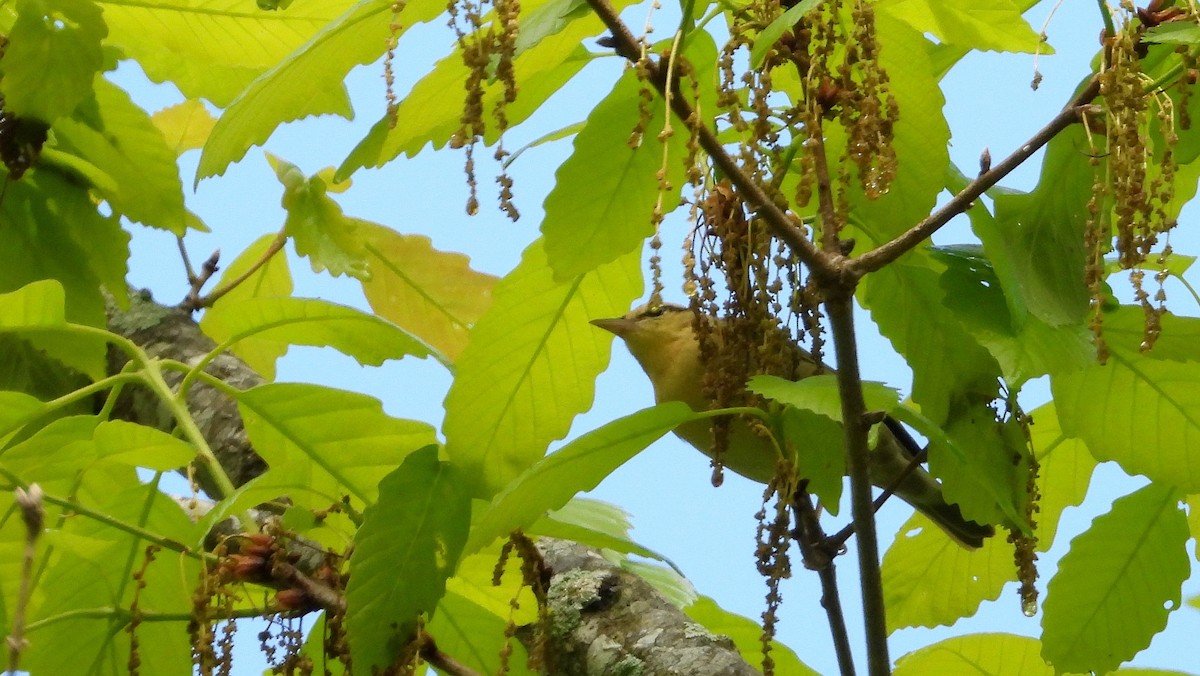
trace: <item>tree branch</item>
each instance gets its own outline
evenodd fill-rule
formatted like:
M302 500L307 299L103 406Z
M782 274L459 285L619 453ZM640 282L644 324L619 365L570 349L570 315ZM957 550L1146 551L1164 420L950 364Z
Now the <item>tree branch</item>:
M839 667L841 676L854 676L855 668L838 589L834 561L837 554L837 546L830 548L830 541L820 524L817 512L807 491L801 488L792 499L797 526L796 540L800 547L805 567L818 573L822 589L821 605L825 609Z
M828 278L840 277L839 256L834 252L826 253L819 250L806 237L796 221L780 208L755 180L747 174L727 152L713 131L697 119L695 111L678 89L678 78L668 82L665 74L656 63L647 60L645 68L651 83L671 106L676 115L697 130L699 143L715 164L739 190L741 195L756 211L774 235L787 244L796 257L818 276ZM641 45L607 0L588 0L589 4L610 31L616 52L635 64L641 59Z
M1062 111L1018 149L1000 162L981 174L943 206L924 220L892 240L849 261L847 274L856 278L883 268L920 244L956 216L964 213L975 200L1023 163L1058 134L1080 119L1081 107L1093 100L1100 93L1099 77L1095 77L1067 104Z

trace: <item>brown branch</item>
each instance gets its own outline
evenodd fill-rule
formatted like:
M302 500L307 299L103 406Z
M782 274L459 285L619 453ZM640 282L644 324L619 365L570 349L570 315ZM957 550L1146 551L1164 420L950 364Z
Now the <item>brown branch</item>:
M208 295L201 298L194 292L180 305L181 309L192 311L207 307L211 307L215 302L241 284L258 271L278 253L282 250L287 240L286 230L281 230L261 256L244 272L236 278L212 291ZM215 262L213 258L209 260Z
M855 669L851 647L842 608L834 563L840 545L832 545L820 524L818 514L807 491L802 488L792 497L797 526L797 531L794 536L801 550L805 567L816 571L822 588L821 606L825 609L839 667L841 676L854 676Z
M443 674L450 676L479 676L477 672L459 662L438 648L432 636L424 633L419 653L420 657L435 667Z
M842 276L838 258L820 251L807 239L795 220L779 207L755 180L728 154L712 129L696 120L695 111L678 89L678 79L674 78L668 82L664 72L653 62L648 61L645 66L650 82L669 103L675 114L690 125L694 123L700 144L715 164L739 190L744 199L754 208L775 236L787 244L796 257L819 277L833 279ZM623 22L608 0L588 0L589 4L612 34L612 42L618 54L635 63L641 59L641 44ZM668 88L673 94L667 97Z
M849 276L860 278L866 274L883 268L920 244L956 216L965 212L976 199L1023 163L1058 134L1080 120L1080 107L1086 105L1099 95L1100 88L1098 76L1094 76L1090 82L1046 125L1015 151L999 163L979 175L943 206L924 220L892 240L877 247L850 261L846 271Z
M870 457L866 416L867 408L863 397L853 319L853 285L848 288L837 289L826 297L825 306L830 321L838 363L837 377L841 403L848 475L850 479L852 516L858 539L857 548L868 657L868 673L874 676L890 674L890 662L888 654L886 617L879 560L878 542L869 471Z

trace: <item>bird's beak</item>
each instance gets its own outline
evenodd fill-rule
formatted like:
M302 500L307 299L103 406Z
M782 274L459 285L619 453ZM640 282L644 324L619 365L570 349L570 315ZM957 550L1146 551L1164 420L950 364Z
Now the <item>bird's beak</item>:
M590 323L596 326L612 333L619 337L623 337L632 327L634 323L632 320L624 318L593 319Z

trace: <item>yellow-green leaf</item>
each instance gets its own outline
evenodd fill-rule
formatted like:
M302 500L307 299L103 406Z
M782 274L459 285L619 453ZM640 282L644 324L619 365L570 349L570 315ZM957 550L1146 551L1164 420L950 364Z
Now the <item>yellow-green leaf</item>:
M970 674L993 676L1055 676L1055 670L1044 663L1039 654L1041 646L1037 639L1011 634L994 633L990 634L976 634L951 638L925 647L898 658L893 676L920 676Z
M96 428L93 437L100 459L114 461L159 471L170 471L184 466L195 458L195 450L190 444L154 428L119 420L102 421Z
M57 280L43 280L30 283L15 291L0 294L0 330L9 331L16 331L63 327L66 323L64 310L65 304L65 296L63 287Z
M1085 497L1097 463L1081 440L1068 437L1061 431L1054 403L1048 403L1029 413L1032 423L1029 429L1032 448L1039 463L1039 495L1036 532L1039 550L1048 551L1053 543L1062 512L1067 507L1081 504Z
M314 272L321 272L327 269L334 276L345 274L361 279L367 278L366 247L358 226L362 221L345 216L337 203L327 195L327 185L320 175L305 177L298 167L268 153L267 157L284 189L282 205L287 211L285 230L292 239L298 254L308 257Z
M373 310L438 350L450 361L456 360L465 346L469 329L491 304L491 293L496 277L472 269L465 255L435 250L426 236L400 234L384 226L358 221L360 235L366 243L369 278L363 281L363 291Z
M215 124L216 120L201 101L194 99L189 99L180 103L160 110L150 117L162 133L168 145L175 153L177 157L187 151L202 148Z
M1059 670L1106 673L1148 646L1152 638L1166 626L1168 614L1181 605L1181 585L1191 572L1185 547L1189 534L1185 515L1179 504L1183 494L1169 485L1151 484L1114 502L1110 511L1094 520L1089 529L1071 541L1068 553L1061 559L1057 573L1049 582L1043 609L1042 656Z
M946 537L930 520L919 513L914 513L901 527L894 542L884 555L881 566L889 632L906 627L923 627L948 626L962 618L974 615L983 601L998 599L1005 583L1016 579L1016 572L1012 562L1012 549L1001 536L988 538L981 549L968 550Z
M981 50L1046 54L1052 51L1022 16L1021 11L1011 0L974 0L968 5L950 0L881 0L875 4L878 11L894 16L922 32L934 35L943 44L964 46Z
M762 648L762 629L758 622L725 610L709 597L701 596L696 602L684 609L688 617L712 633L727 636L733 641L743 658L752 664L761 660ZM792 676L818 676L818 673L799 660L794 651L777 641L771 641L771 656L776 666L776 673Z
M478 320L456 365L456 377L445 400L446 415L443 427L449 456L464 469L476 497L489 498L543 456L550 441L564 437L575 415L591 406L596 376L607 366L612 338L589 324L590 319L622 315L642 288L639 250L563 283L554 282L540 239L527 248L519 266L495 286L492 307Z

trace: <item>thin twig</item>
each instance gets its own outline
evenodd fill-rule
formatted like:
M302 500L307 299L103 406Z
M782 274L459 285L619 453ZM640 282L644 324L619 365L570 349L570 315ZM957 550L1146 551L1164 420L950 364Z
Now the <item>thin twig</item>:
M1089 103L1099 95L1099 77L1093 77L1086 87L1081 90L1061 112L1013 153L972 181L942 207L921 222L892 240L848 262L846 273L855 278L883 268L923 242L953 218L965 212L972 202L1014 170L1058 134L1080 119L1080 107Z
M273 258L278 252L282 250L287 240L287 235L285 231L281 230L262 255L244 273L215 289L206 296L195 299L194 303L188 304L186 300L181 308L192 311L207 307L211 307L215 302L241 284L254 274Z
M858 539L857 547L868 657L868 673L872 676L883 676L891 673L888 653L886 614L879 561L878 541L872 501L872 488L869 478L869 456L868 430L865 419L867 410L862 391L853 316L853 286L828 293L825 302L826 312L830 322L838 363L837 375L841 404L848 473L850 478L852 516Z
M703 124L695 124L700 144L716 166L727 176L767 225L774 235L787 244L796 257L818 276L834 279L840 276L835 258L820 251L805 236L797 221L785 213L753 178L749 176L727 152L711 128ZM635 64L641 56L639 42L622 21L608 0L588 0L589 4L610 31L616 52ZM645 67L651 83L665 99L668 87L675 92L670 98L670 107L683 121L691 120L696 113L684 96L678 92L678 79L668 83L663 71L652 61L647 60Z
M818 208L822 224L822 247L827 252L840 252L838 236L841 225L838 221L836 210L833 200L832 185L829 173L820 114L816 114L812 122L813 128L807 142L813 163L817 181Z
M793 505L796 517L797 529L795 536L801 550L805 566L817 572L822 589L821 606L825 608L841 676L855 676L855 667L838 588L834 563L839 546L831 546L820 524L818 514L807 491L800 488L793 497Z
M198 275L193 271L185 253L184 260L188 271L189 291L183 302L181 302L180 307L190 311L203 307L199 292L207 282L219 269L220 250L218 249L211 254L202 265L201 271ZM182 238L180 239L180 247L183 252Z
M913 456L906 467L894 477L890 484L874 499L873 510L877 513L905 479L917 469L927 456L927 449L922 449L919 453ZM831 545L837 548L841 548L854 532L854 524L852 521L828 539Z
M26 541L23 557L21 578L17 605L13 612L11 632L6 639L9 649L8 672L14 674L18 673L20 656L26 645L24 637L25 627L25 617L32 589L33 569L36 556L36 542L42 531L44 520L43 494L38 484L31 484L28 490L18 487L14 489L16 503L20 509L26 529Z
M420 657L438 669L442 673L451 676L480 676L477 672L456 660L439 649L432 636L424 633L420 650Z

